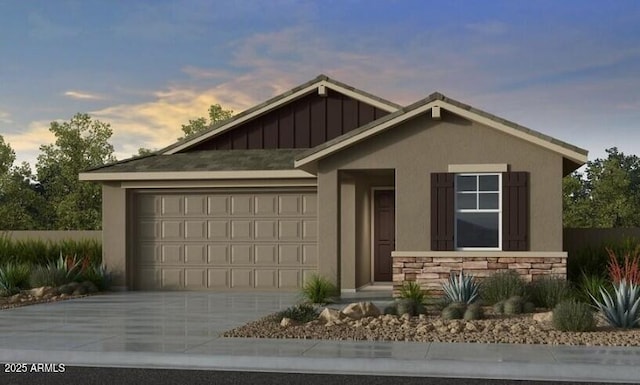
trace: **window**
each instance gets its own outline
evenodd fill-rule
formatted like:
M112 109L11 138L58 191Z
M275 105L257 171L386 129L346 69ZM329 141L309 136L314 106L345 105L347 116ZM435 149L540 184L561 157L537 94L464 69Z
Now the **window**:
M465 174L455 174L455 223L454 236L456 249L501 249L501 188L501 174L486 173L476 174Z
M458 173L440 172L431 173L430 229L431 235L431 251L451 251L457 249L484 249L510 251L529 251L529 173L521 171L498 173L492 170L478 170L478 172L459 171ZM473 229L480 230L480 236L474 236ZM456 178L461 179L456 190ZM457 195L461 201L458 210ZM458 216L461 228L457 229ZM482 244L491 244L491 246L478 246ZM463 231L465 226L471 231Z

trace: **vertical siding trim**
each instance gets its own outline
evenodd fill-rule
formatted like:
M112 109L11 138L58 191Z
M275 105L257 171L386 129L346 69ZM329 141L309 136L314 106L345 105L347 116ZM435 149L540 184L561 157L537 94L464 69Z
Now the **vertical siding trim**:
M268 136L275 135L275 148L309 148L314 147L332 138L368 123L389 113L375 107L330 89L328 97L320 97L315 92L240 125L227 132L203 142L185 151L196 151L222 149L248 149L273 148L273 140ZM265 133L265 127L273 128L274 132ZM289 127L293 123L293 133ZM242 135L247 139L239 139ZM331 127L332 122L336 125Z

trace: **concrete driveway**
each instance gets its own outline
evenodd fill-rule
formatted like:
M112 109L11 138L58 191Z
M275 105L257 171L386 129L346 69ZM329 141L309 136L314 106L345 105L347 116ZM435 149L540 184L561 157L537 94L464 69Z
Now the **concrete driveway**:
M218 339L221 332L285 308L295 303L297 295L293 294L175 292L128 292L94 296L60 302L16 308L0 312L0 348L17 349L67 351L125 352L163 352L182 353L195 347L203 345Z
M69 366L90 366L199 369L354 374L488 378L612 382L639 382L640 348L618 348L492 344L463 344L350 341L286 340L219 338L221 332L287 307L297 302L296 294L270 293L128 292L95 296L48 304L37 305L0 311L0 362L29 362L62 363Z

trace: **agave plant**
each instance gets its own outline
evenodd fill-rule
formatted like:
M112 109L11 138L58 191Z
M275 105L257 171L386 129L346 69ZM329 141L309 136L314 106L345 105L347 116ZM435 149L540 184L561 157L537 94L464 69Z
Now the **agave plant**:
M628 283L624 278L614 286L614 296L612 297L610 293L601 288L600 293L602 302L592 296L591 297L597 308L601 311L608 322L612 326L622 328L632 328L640 326L640 287L633 283Z
M456 274L452 272L450 275L449 280L443 284L443 290L449 302L456 302L470 304L478 298L479 294L479 285L472 275L466 275L460 270L460 274L456 276Z

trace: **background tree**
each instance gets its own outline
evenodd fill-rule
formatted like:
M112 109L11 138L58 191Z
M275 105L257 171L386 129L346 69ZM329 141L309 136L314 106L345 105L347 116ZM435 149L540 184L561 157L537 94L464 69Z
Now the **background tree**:
M233 116L233 111L224 109L218 104L210 105L208 112L209 118L201 117L193 120L189 120L188 124L183 124L181 128L185 136L178 138L178 141L201 132L209 128L214 125L227 120Z
M575 172L563 179L564 223L564 227L629 227L640 226L640 158L634 155L626 155L614 147L606 150L608 155L606 159L597 159L588 163L584 174Z
M138 149L138 154L134 155L137 156L147 156L153 154L155 150L148 149L146 148L142 148L142 147Z
M47 212L50 207L42 195L39 184L34 182L29 163L23 163L19 166L14 166L15 159L15 153L8 143L5 143L4 138L0 135L0 230L46 229L48 225Z
M55 229L93 230L101 228L101 186L97 184L79 181L78 175L81 171L115 161L113 154L114 148L108 141L113 134L109 124L94 120L88 114L78 113L68 122L51 122L50 129L57 139L54 144L40 146L41 153L38 157L37 170L37 177L43 188L45 198L53 205L54 224Z

